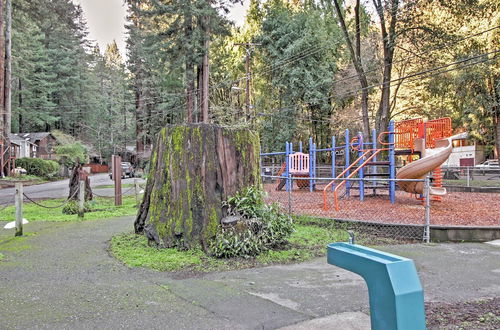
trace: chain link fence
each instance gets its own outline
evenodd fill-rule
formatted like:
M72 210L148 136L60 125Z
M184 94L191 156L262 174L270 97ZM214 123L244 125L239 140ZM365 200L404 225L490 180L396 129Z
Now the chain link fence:
M475 191L496 192L500 192L500 167L494 168L479 167L443 167L441 168L443 179L443 185L449 188L450 191Z
M302 216L318 218L338 224L343 228L354 229L374 236L406 240L429 241L430 207L429 193L430 180L406 180L372 179L363 182L359 179L309 178L298 178L292 177L288 179L276 176L265 175L261 177L266 194L266 202L277 203L285 210L295 216ZM418 185L423 189L421 194L413 195L399 189L398 184L404 183L408 185ZM394 204L390 201L389 186L392 180L396 187Z

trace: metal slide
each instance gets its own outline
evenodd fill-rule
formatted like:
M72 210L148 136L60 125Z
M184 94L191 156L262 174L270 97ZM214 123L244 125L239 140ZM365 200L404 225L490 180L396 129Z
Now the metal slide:
M396 178L399 179L423 179L430 172L438 167L446 161L450 155L453 147L451 138L436 140L436 148L430 149L425 149L425 143L423 139L416 139L415 144L415 150L421 151L422 158L416 161L411 162L400 169L397 173ZM423 194L424 186L423 182L397 182L398 186L403 190L410 193ZM446 189L442 188L430 187L430 194L441 196L446 194Z

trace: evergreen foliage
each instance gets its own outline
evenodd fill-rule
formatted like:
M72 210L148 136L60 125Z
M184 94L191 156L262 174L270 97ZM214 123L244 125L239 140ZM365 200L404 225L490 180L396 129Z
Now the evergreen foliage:
M21 0L13 3L13 91L12 100L14 132L30 132L49 131L57 129L83 140L95 146L96 152L104 158L116 150L125 148L126 143L136 141L130 137L132 122L130 115L131 106L124 64L115 43L108 46L104 55L87 39L87 29L81 8L69 0L48 0L34 1Z
M345 128L357 131L384 125L388 119L398 120L421 116L431 119L451 116L455 127L469 131L471 138L487 145L489 151L500 148L499 51L500 1L483 0L459 2L423 0L389 1L348 2L336 1L340 8L336 12L334 0L309 1L251 0L244 25L237 28L227 20L226 13L238 0L125 0L128 11L127 59L121 56L115 42L101 49L88 39L86 23L81 8L71 0L13 1L12 132L29 132L58 130L75 137L90 146L89 153L102 161L132 145L141 153L150 147L156 133L165 125L200 120L200 106L206 97L201 93L204 55L209 54L210 65L209 100L211 121L222 125L249 126L260 131L264 151L283 149L283 141L303 141L312 135L319 149L330 142L330 135L340 135ZM355 46L359 43L361 65L366 73L367 87L361 88L338 13L345 17L345 29ZM249 49L252 78L250 103L252 107L249 121L245 115L246 79L244 43L254 43ZM432 69L475 56L479 58L438 70ZM383 38L382 17L388 38ZM367 108L368 120L363 114Z

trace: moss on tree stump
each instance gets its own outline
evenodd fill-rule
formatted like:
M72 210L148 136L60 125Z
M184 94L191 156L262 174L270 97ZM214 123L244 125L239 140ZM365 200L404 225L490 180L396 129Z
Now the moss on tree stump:
M208 241L215 235L221 219L227 215L221 203L245 187L253 185L260 185L259 160L259 139L257 134L247 129L228 128L207 124L188 124L186 125L170 125L162 129L158 136L151 160L150 169L144 196L134 225L136 233L145 233L149 240L166 247L192 248L199 245L206 251L208 247Z

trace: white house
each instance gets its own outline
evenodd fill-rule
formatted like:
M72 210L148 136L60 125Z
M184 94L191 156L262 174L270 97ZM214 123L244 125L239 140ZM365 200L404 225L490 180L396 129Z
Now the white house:
M18 158L36 158L37 150L37 145L31 142L30 142L29 138L24 138L20 136L17 134L9 134L9 139L12 145L18 146L15 150L15 157Z
M452 136L453 147L452 152L450 156L443 166L455 167L464 166L474 166L483 163L485 159L485 150L484 145L479 145L475 142L470 142L468 139L468 134L469 133L465 132Z

